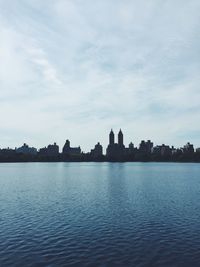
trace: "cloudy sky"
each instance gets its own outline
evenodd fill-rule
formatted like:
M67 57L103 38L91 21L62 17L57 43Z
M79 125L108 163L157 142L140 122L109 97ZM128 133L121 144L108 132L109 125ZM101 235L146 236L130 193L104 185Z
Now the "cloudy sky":
M177 146L181 146L190 140L196 146L200 146L200 0L194 0L55 0L0 0L0 147L19 146L26 141L30 146L42 147L55 141L62 147L64 140L70 138L72 146L80 145L84 151L88 151L98 140L105 146L108 142L108 133L112 127L116 133L121 126L125 136L125 145L132 141L137 146L141 139L152 139L156 145L163 143Z

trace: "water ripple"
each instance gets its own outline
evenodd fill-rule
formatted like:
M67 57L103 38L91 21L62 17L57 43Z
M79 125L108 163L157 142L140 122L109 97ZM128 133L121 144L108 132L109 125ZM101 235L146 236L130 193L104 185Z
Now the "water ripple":
M155 267L160 266L179 267L199 267L200 259L200 231L199 224L200 196L199 192L200 184L199 174L200 164L190 164L171 164L137 164L79 163L33 164L1 164L0 177L0 266L23 266L32 267L76 266L107 267L118 266Z

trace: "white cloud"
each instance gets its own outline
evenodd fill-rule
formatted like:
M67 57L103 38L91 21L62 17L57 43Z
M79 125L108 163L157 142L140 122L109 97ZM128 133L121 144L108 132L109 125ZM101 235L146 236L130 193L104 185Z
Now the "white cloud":
M73 144L80 144L86 151L90 148L99 140L107 145L107 133L112 126L116 129L122 127L125 131L125 140L129 141L133 140L137 145L141 138L152 138L156 143L163 142L179 145L189 140L200 146L200 139L197 134L200 128L197 124L200 116L199 101L199 54L200 41L199 28L199 1L164 1L159 0L139 1L126 1L59 0L43 1L35 0L11 1L0 1L0 102L0 112L5 115L0 118L2 146L15 145L28 140L32 145L43 146L56 139L61 146L66 138L71 138Z

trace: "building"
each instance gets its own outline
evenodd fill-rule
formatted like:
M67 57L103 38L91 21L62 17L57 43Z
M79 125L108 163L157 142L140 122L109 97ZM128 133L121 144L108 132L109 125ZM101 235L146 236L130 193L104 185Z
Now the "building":
M184 149L182 149L184 154L193 154L194 152L194 146L188 142L183 148Z
M125 147L123 141L123 134L121 130L121 128L118 134L118 143L115 143L115 136L113 131L111 128L111 131L109 135L109 143L106 151L106 155L108 158L109 159L114 160L118 160L123 159L123 157L125 154Z
M146 141L142 140L139 146L139 152L145 154L150 154L152 151L153 146L153 142L149 141L151 140Z
M127 153L130 155L134 154L135 152L134 144L132 142L130 143L128 148L125 149L127 149Z
M64 155L73 156L77 156L81 154L81 150L80 146L78 147L70 147L70 141L68 140L67 139L63 148L62 152Z
M9 148L6 148L0 149L0 156L9 156L7 157L14 156L16 153L16 149L12 149L8 147Z
M39 151L39 155L46 156L58 156L59 154L59 147L55 142L52 146L51 144L46 147L40 149Z
M196 153L200 154L200 148L197 148L196 151Z
M174 148L170 148L170 146L163 144L162 145L153 147L152 152L154 154L160 156L165 157L169 156L168 157L172 155L172 152Z
M102 144L101 146L99 142L95 145L94 149L91 150L90 154L92 158L97 159L101 157L102 157L103 153L103 149Z
M29 147L25 142L22 147L16 148L16 153L20 154L29 155L36 155L37 153L37 149L33 147Z

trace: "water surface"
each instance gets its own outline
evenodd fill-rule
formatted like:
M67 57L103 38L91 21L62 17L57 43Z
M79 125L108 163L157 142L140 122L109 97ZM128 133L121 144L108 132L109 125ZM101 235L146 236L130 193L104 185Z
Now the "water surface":
M92 266L96 267L123 266L138 266L154 267L158 266L181 267L191 267L200 266L200 164L156 163L12 163L10 164L0 164L0 266L35 266Z

